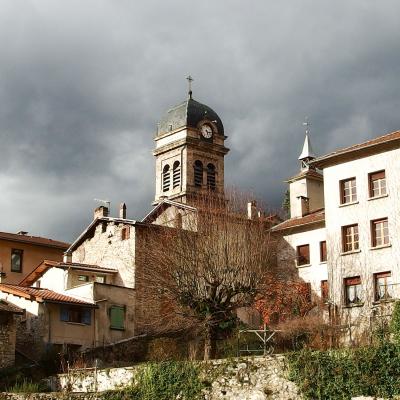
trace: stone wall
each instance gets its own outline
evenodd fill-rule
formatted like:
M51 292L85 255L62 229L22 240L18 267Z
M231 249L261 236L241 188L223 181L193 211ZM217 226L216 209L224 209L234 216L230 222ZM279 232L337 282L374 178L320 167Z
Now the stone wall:
M221 399L228 400L240 399L259 400L269 399L290 400L300 399L296 386L286 378L285 360L283 356L276 356L272 357L266 357L244 358L228 360L218 360L202 364L202 379L206 382L208 387L205 391L205 400L217 400ZM126 367L99 370L91 369L85 371L81 370L70 374L64 374L53 377L51 382L52 390L71 390L75 392L84 392L114 390L133 383L138 372L138 367Z
M1 313L0 316L0 369L14 365L15 357L16 331L16 326L14 318L14 314L8 313Z

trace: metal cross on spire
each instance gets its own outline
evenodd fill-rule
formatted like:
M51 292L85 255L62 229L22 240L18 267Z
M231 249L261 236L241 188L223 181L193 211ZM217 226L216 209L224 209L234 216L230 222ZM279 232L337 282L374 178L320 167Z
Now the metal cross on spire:
M193 79L189 74L186 78L188 82L188 93L190 100L192 97L192 83L194 79Z
M311 125L311 123L310 123L307 115L305 118L305 121L303 122L303 126L307 127L305 128L305 132L307 136L309 133L309 128Z

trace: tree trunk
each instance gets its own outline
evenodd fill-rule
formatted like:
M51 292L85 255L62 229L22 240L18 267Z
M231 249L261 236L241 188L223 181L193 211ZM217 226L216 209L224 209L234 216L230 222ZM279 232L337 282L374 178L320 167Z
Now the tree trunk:
M216 337L215 330L213 326L207 325L205 330L204 345L204 360L207 361L215 358L216 354Z

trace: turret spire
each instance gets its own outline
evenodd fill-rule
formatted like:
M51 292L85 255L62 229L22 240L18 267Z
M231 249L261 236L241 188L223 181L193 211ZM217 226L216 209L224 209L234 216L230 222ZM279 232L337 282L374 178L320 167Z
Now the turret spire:
M298 159L302 162L302 169L308 169L309 165L309 161L310 161L316 157L312 148L311 142L309 136L309 128L311 124L308 120L308 117L306 117L305 121L302 125L306 127L305 132L305 138L302 151Z

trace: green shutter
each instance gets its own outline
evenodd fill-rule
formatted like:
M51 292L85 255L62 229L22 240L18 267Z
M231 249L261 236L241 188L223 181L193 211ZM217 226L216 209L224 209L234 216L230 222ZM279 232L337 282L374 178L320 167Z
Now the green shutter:
M118 306L111 306L110 309L110 328L113 329L123 330L125 329L124 322L125 316L125 312L124 307Z

